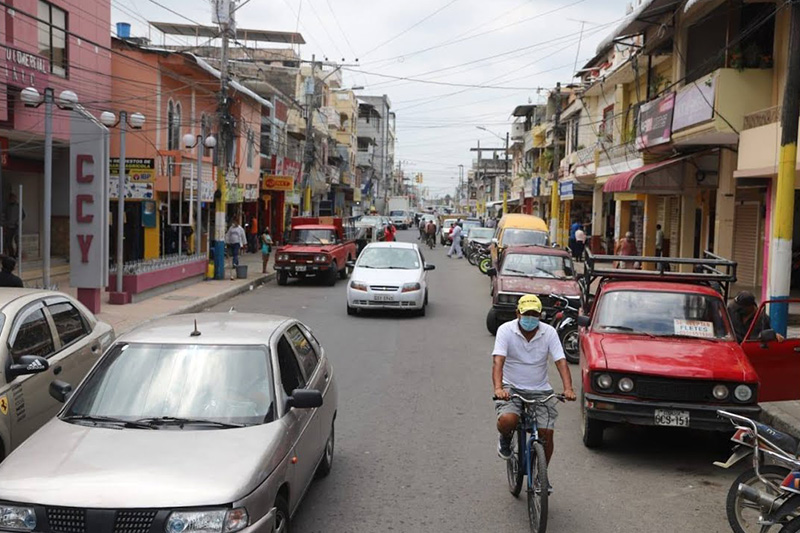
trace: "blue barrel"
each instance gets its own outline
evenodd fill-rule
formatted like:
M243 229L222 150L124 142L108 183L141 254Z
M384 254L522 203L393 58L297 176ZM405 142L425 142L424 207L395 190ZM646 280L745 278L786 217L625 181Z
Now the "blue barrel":
M130 23L122 22L118 22L120 23L116 23L116 30L118 38L125 39L130 38L130 33L131 27Z

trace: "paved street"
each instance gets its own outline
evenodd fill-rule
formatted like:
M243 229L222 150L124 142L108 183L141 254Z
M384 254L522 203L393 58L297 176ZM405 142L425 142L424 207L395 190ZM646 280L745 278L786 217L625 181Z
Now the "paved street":
M314 483L294 520L295 532L527 531L526 501L513 499L506 487L505 465L497 458L490 376L492 339L483 324L489 301L488 281L464 260L448 260L441 246L425 257L438 268L430 273L431 287L428 317L417 318L382 315L347 317L345 310L345 282L330 287L307 283L279 287L272 283L216 306L216 310L274 313L296 317L312 326L334 364L340 389L336 457L331 477ZM600 451L589 451L581 444L578 404L561 405L556 435L556 453L549 473L556 491L551 499L549 532L727 532L724 508L725 493L735 474L718 470L711 462L726 458L727 449L709 435L679 431L655 431L638 428L607 431L607 445ZM399 232L402 240L414 239L412 232ZM558 377L554 369L550 376L559 391ZM578 371L572 367L577 389Z

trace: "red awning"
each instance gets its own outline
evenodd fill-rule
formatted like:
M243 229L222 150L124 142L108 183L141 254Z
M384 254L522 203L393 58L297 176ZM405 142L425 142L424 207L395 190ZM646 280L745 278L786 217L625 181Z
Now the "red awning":
M695 155L693 154L679 157L647 165L615 175L608 179L603 188L603 192L607 193L624 192L630 192L636 178L674 165L680 163L686 159Z

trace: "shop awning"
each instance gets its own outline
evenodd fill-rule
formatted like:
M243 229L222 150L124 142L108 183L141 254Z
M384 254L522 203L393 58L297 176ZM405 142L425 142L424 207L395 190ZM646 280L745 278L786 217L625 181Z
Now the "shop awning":
M669 169L681 163L685 160L696 155L696 153L642 166L636 169L620 173L610 177L604 185L603 192L607 193L624 192L631 191L638 179L643 179L646 175Z

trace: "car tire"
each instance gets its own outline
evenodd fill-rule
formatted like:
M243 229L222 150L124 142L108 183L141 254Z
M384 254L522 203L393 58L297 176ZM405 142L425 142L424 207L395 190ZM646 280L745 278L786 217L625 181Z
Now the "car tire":
M329 286L335 286L339 274L338 269L336 262L334 261L331 265L327 273L326 278L326 284Z
M350 316L356 316L358 313L358 309L347 304L347 315Z
M489 332L494 336L495 336L500 325L497 316L496 312L494 308L491 308L487 314L486 321L486 326Z
M604 423L598 420L594 420L589 417L586 408L584 395L582 394L580 399L581 403L582 427L582 439L585 446L591 449L600 447L603 441Z
M278 285L283 286L287 285L288 281L288 273L284 271L279 271L277 274L277 281Z
M317 469L316 474L316 478L323 478L328 476L332 469L334 455L335 435L335 427L333 423L324 449L322 459Z
M343 280L345 280L349 277L350 273L349 267L347 267L345 262L345 267L340 271L339 272L339 278ZM350 262L352 259L349 255L346 262Z
M289 533L291 529L291 517L289 511L289 505L285 498L279 494L276 498L274 505L276 509L275 526L274 533Z

